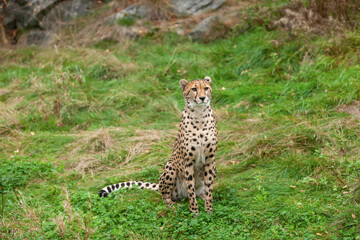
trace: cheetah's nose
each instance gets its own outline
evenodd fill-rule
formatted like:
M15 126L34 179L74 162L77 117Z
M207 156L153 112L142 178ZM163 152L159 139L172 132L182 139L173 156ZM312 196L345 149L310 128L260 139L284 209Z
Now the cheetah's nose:
M205 97L199 97L200 100L204 101L205 99Z

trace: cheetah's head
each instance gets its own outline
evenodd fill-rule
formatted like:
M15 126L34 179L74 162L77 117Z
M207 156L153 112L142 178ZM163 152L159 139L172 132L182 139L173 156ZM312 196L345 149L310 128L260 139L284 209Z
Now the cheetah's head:
M205 108L205 107L210 105L212 89L211 88L211 78L207 76L203 79L199 79L193 80L189 82L185 79L181 79L179 83L183 91L183 95L184 97L185 103L190 109L201 108Z

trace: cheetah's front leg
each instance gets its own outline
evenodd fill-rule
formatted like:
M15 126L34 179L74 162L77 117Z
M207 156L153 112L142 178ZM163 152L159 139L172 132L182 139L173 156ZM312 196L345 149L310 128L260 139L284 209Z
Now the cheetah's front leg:
M204 195L205 195L203 199L205 202L205 207L207 212L210 213L213 211L213 194L212 196L213 188L213 183L216 176L216 169L214 156L213 154L209 156L208 160L205 165L204 170L204 178L205 186Z
M185 172L186 182L188 190L189 206L191 212L195 213L195 215L199 215L198 204L196 199L195 188L194 168L193 162L189 158L185 167Z

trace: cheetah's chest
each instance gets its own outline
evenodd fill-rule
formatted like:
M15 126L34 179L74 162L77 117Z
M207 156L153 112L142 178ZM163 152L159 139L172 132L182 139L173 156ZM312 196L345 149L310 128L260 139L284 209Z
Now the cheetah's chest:
M207 125L203 123L211 122L205 118L200 124L193 124L193 130L191 136L187 139L191 139L188 144L194 149L193 153L195 158L194 159L194 169L195 187L196 195L199 196L202 194L205 188L204 181L204 168L206 161L206 159L209 154L209 147L215 138L215 134L214 129Z

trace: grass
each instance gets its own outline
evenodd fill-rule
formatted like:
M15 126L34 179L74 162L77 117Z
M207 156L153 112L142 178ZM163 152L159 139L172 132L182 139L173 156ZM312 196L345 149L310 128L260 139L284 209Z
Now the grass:
M126 26L128 27L133 25L134 24L136 20L134 18L130 17L125 17L123 18L119 18L117 22L119 25Z
M358 33L348 33L341 37L294 37L278 30L269 31L261 27L255 27L243 33L207 44L196 43L169 33L140 39L122 46L112 42L104 42L106 49L100 44L93 47L55 49L26 48L1 51L0 86L0 115L1 237L7 239L89 239L219 239L359 239L360 224L359 159L359 120L352 115L338 111L339 107L360 99L358 49L353 39L359 39ZM213 107L217 115L219 132L219 149L216 156L218 171L214 193L214 213L208 216L200 199L200 216L194 217L188 212L188 201L183 200L173 209L166 208L159 193L134 189L116 192L103 200L97 196L98 190L107 184L129 180L157 181L164 165L171 153L181 112L184 105L178 81L182 78L191 79L207 76L213 79Z

